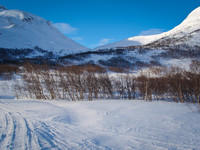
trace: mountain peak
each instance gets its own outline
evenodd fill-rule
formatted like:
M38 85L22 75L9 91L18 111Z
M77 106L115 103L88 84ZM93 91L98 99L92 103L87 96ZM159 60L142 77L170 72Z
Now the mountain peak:
M2 5L0 5L0 11L5 10L7 10L7 8Z
M190 13L186 19L195 19L200 18L200 7L197 8Z
M157 45L162 45L163 47L172 46L170 47L179 45L180 46L193 47L200 47L200 7L197 8L191 12L183 22L171 30L170 31L155 35L141 36L136 36L125 39L121 41L116 42L105 45L95 48L95 50L102 49L108 49L120 47L139 46L149 45L153 43L157 43Z
M5 6L0 5L0 48L24 50L22 49L31 49L32 51L29 57L33 56L31 57L41 56L48 53L51 53L56 56L64 56L72 53L76 53L84 51L88 51L89 49L77 43L71 39L67 37L57 30L57 28L49 21L45 19L30 13L19 10L6 10Z

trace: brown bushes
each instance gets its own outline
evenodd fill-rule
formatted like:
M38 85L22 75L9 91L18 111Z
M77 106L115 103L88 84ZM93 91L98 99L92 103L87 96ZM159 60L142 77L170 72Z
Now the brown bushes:
M22 77L23 78L22 83L16 83L15 88L18 98L23 98L46 99L64 99L68 98L72 100L72 101L77 100L82 100L86 98L90 100L94 98L98 99L103 97L102 95L109 97L113 97L107 95L112 95L111 84L108 75L104 74L100 74L99 72L104 72L103 68L99 66L80 66L60 67L57 69L52 70L47 65L42 66L38 66L29 64L25 64L23 72Z
M147 101L158 100L172 100L176 102L181 102L200 103L200 62L193 61L190 67L190 71L186 71L179 68L171 68L167 70L166 68L153 68L146 74L142 74L137 77L131 74L119 74L114 77L110 77L107 73L104 72L104 69L99 66L80 66L60 67L57 69L52 70L46 66L37 66L28 64L24 66L23 83L16 85L16 89L19 97L31 98L40 99L69 99L73 101L78 100L82 100L86 99L90 100L97 99L130 99L141 98ZM154 76L150 75L153 71Z
M4 64L0 65L0 78L4 80L8 80L12 79L14 74L18 72L18 67L13 65L4 65L6 64L2 65Z
M200 67L200 63L195 61L192 63L189 71L186 71L179 68L175 68L173 67L166 71L166 73L156 77L150 77L142 75L140 75L137 79L137 85L139 92L144 99L147 100L151 101L153 96L155 100L164 99L170 99L176 102L182 102L182 103L186 102L199 103L200 91L200 70L199 72Z
M64 70L68 72L75 73L81 73L85 72L94 73L105 73L106 71L106 69L98 65L87 65L79 66L73 65L71 66L63 67Z

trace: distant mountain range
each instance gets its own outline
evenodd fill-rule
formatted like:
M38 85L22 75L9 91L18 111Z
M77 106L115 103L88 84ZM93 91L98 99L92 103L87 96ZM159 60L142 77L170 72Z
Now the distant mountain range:
M95 48L93 51L86 53L81 53L67 56L65 60L73 64L95 64L103 66L107 68L117 67L124 68L130 68L134 69L147 68L151 66L176 66L186 68L188 68L191 61L196 60L200 60L200 7L191 12L185 20L179 25L170 31L155 35L130 37L130 38L117 42L112 43Z
M0 4L0 62L4 63L17 62L24 62L24 60L34 60L35 62L43 60L50 60L56 63L85 65L83 64L94 64L103 66L108 68L111 67L131 67L133 68L155 66L164 66L175 65L182 66L187 65L193 60L200 60L200 7L191 12L185 20L179 25L170 31L155 35L143 36L135 36L118 42L112 43L98 47L92 50L81 45L70 39L58 31L58 30L51 22L30 13L18 10L9 10Z

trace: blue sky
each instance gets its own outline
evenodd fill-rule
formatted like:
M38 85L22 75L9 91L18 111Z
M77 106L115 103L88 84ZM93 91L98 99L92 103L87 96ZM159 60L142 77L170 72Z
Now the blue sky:
M181 23L187 16L191 11L200 6L200 0L1 0L1 5L3 5L9 9L18 9L30 12L51 21L67 36L73 39L77 42L86 46L92 48L111 42L118 41L130 37L138 35L146 35L158 33L169 30Z

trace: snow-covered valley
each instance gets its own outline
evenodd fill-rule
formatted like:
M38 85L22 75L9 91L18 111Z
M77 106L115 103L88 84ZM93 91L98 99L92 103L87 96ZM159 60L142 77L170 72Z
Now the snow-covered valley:
M5 64L0 66L0 150L63 150L67 149L80 150L100 149L111 150L124 150L128 149L145 150L163 149L176 150L200 150L200 106L199 102L200 88L200 50L200 33L200 7L193 11L180 25L169 31L158 35L132 37L124 40L99 47L91 50L77 43L65 36L56 29L51 22L30 13L18 10L8 10L0 4L0 63ZM20 66L29 59L35 65L27 64ZM44 63L49 65L36 65Z
M25 100L1 99L0 102L0 138L0 149L67 149L150 149L148 150L157 149L200 149L199 139L200 140L200 116L197 112L192 112L185 104L165 102L146 102L138 100L133 101L113 100L72 102L62 101L49 101Z

